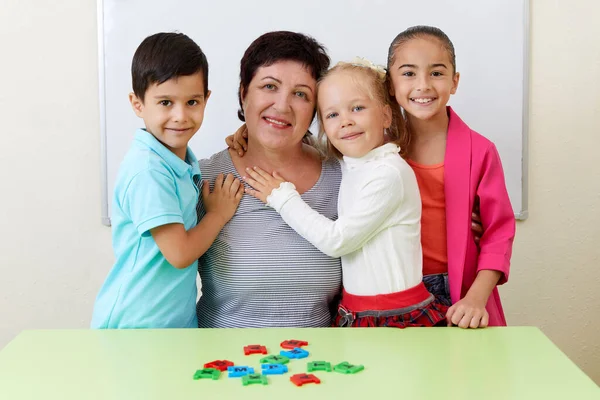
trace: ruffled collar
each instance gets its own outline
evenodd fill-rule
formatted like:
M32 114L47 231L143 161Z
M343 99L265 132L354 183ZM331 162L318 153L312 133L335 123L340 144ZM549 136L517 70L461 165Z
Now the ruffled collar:
M373 161L382 159L387 157L392 154L398 154L400 151L400 147L393 143L387 143L372 150L363 156L358 158L343 156L343 160L346 166L350 168L355 168L365 164Z

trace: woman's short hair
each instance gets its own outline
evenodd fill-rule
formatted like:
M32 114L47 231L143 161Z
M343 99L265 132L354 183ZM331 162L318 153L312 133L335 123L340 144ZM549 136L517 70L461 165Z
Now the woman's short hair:
M306 67L316 81L320 79L322 75L329 68L330 59L324 46L311 37L305 34L287 31L276 31L266 33L254 40L244 53L240 63L240 82L238 96L240 108L237 115L241 121L245 121L242 105L242 93L247 93L249 85L259 68L272 65L280 61L297 61Z

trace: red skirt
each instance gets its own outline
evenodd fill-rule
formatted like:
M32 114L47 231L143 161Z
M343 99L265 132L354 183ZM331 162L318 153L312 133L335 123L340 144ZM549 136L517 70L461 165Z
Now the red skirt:
M394 327L398 328L417 327L446 326L445 318L448 307L437 300L432 294L428 292L422 282L415 287L399 292L389 294L370 296L360 296L349 294L344 289L342 298L335 321L333 326L346 327Z

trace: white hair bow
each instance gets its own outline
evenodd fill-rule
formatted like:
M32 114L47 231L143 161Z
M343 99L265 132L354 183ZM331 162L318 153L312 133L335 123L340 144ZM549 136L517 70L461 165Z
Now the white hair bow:
M349 63L352 65L356 66L369 68L377 72L377 73L381 79L385 79L386 75L386 70L383 66L372 63L371 61L365 58L361 57L356 57Z

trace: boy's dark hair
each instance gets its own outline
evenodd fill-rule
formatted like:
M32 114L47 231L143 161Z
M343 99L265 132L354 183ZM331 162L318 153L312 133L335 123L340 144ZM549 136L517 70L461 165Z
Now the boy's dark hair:
M197 44L185 34L179 33L158 33L145 38L137 49L134 55L131 68L133 92L143 102L148 87L153 84L161 84L173 78L192 75L199 72L203 73L204 93L205 97L208 92L208 63L205 55Z
M296 61L302 64L307 68L317 82L321 76L329 68L330 60L325 48L312 37L299 33L287 31L275 31L263 34L252 43L245 52L240 63L240 83L238 94L240 108L237 115L241 121L245 121L242 105L242 92L247 93L249 85L255 75L258 68L271 65L280 61Z
M387 64L388 71L393 64L396 51L397 48L408 41L417 38L434 37L440 41L445 49L448 53L454 74L456 71L456 61L455 50L453 44L447 35L439 28L431 26L420 25L418 26L414 26L409 28L397 35L389 46Z

